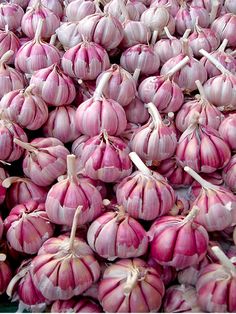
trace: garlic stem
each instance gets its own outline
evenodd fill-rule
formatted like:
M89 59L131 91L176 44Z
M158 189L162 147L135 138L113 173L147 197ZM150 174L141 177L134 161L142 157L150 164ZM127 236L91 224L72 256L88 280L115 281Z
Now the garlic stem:
M130 20L130 18L126 7L123 1L124 0L118 0L119 5L121 12L124 17L125 21Z
M211 0L212 5L210 15L210 24L212 24L212 22L216 19L217 13L220 3L218 0Z
M212 247L212 249L213 252L219 260L222 265L223 266L231 271L235 273L236 271L236 269L232 262L230 260L220 248L216 246Z
M17 282L25 276L29 270L29 267L26 267L24 268L20 271L13 277L8 285L6 292L6 294L10 297L12 297L13 290Z
M35 84L33 84L29 85L24 91L24 93L27 97L28 96L32 95L32 93L36 86Z
M158 31L156 30L155 30L152 35L151 41L151 45L155 45L155 44L157 40L158 35Z
M7 256L5 255L7 254L1 253L0 254L0 262L4 262L5 261Z
M185 171L197 181L202 187L202 188L207 189L219 190L218 189L218 187L205 180L192 169L190 167L186 166L184 167L184 171Z
M22 141L17 138L13 138L15 139L13 140L15 144L16 144L30 152L37 152L37 149L28 143L26 143Z
M187 56L189 56L189 44L188 39L184 38L180 41L182 41L182 53Z
M50 42L49 42L51 45L55 46L57 35L58 34L53 34L50 39Z
M79 216L83 207L84 206L78 206L75 212L73 220L71 232L70 236L69 245L69 250L72 251L73 251L74 245L74 241L75 237L78 224L78 222Z
M167 73L165 76L165 77L170 78L172 76L178 71L186 65L189 61L190 60L188 56L186 56L168 72Z
M138 280L139 273L138 270L134 269L132 270L131 270L127 278L126 282L124 286L124 294L125 296L129 296L129 295L132 291L136 284Z
M220 46L217 50L217 51L222 52L224 52L228 43L228 40L225 38L222 42Z
M184 40L182 39L187 39L191 32L191 29L186 29L181 39Z
M209 60L212 64L216 66L216 68L223 74L225 74L234 75L224 67L219 61L206 51L204 49L200 49L199 52Z
M3 55L0 60L0 65L2 65L9 61L9 60L14 53L14 51L12 50L10 50L5 53Z
M189 213L188 214L184 219L182 223L184 224L188 222L193 220L197 215L199 211L200 210L198 206L193 206Z
M138 82L138 81L141 71L140 69L136 68L133 74L133 77L136 82Z
M98 84L94 93L93 99L94 98L96 100L100 100L102 96L103 92L103 91L105 87L112 75L112 73L111 72L107 72L103 74L101 79Z
M9 32L9 27L7 23L5 26L5 32Z
M152 118L155 126L156 127L160 124L162 123L162 119L158 110L156 106L152 103L149 103L144 106L148 109L148 111Z
M35 42L40 43L41 38L41 34L43 25L43 19L39 19L36 30L35 35Z
M177 38L173 36L172 36L169 31L169 30L165 25L164 30L165 32L168 38L168 39L173 40Z
M130 155L129 156L131 160L138 169L141 172L146 175L152 175L152 173L150 169L145 165L141 159L137 154L138 153L132 152L128 154Z
M70 181L73 181L76 177L77 179L76 163L76 156L72 154L71 155L67 155L67 175Z
M201 98L206 99L205 91L204 90L203 86L199 80L196 80L195 83L197 87L200 94Z
M13 177L9 177L3 180L2 182L2 186L5 188L9 188L12 184L16 182L20 179L22 178L15 176L11 176Z

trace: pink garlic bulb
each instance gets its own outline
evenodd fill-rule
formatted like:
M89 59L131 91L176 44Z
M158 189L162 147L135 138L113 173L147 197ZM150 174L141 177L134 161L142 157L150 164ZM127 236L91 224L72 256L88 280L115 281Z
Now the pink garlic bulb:
M147 122L149 118L149 114L147 109L142 101L136 96L125 108L126 118L127 116L127 121L131 122L132 123L138 123L142 124Z
M141 16L140 21L142 22L151 29L152 32L157 31L159 36L165 34L164 30L164 26L168 28L170 33L173 34L175 30L175 21L174 19L168 10L167 6L163 5L157 5L153 6L152 6L143 12Z
M176 31L179 35L183 35L186 30L186 29L190 29L193 31L197 20L198 18L198 23L200 27L206 28L208 27L210 23L210 19L209 12L203 7L194 6L190 6L189 4L184 1L181 1L181 6L175 17L176 25Z
M33 39L35 36L40 19L41 20L43 20L43 24L41 32L41 38L46 39L50 38L55 32L55 30L59 27L60 23L60 20L58 16L51 10L45 6L43 4L41 0L40 1L36 1L34 5L28 6L28 9L24 15L21 22L22 31L23 31L25 35L31 39Z
M178 111L182 105L184 100L184 96L182 90L172 79L176 72L182 69L190 60L188 56L181 60L168 71L165 75L159 76L150 76L145 79L141 82L139 86L138 91L139 96L144 103L152 102L157 108L161 112L167 113L172 112Z
M225 141L227 143L231 150L235 151L236 149L236 140L235 136L236 126L236 113L232 114L231 114L222 121L219 128L219 132L221 136Z
M163 282L165 286L167 286L176 279L177 273L175 269L175 268L167 266L163 266L157 263L153 258L149 257L148 262L147 260L148 265L152 267L159 273L160 277Z
M5 254L1 253L0 254L0 295L4 294L10 281L12 277L12 271L9 265L6 260L7 256Z
M31 78L30 83L35 85L38 93L42 97L44 101L51 105L56 106L62 106L67 105L72 103L75 98L76 94L76 90L73 82L71 78L65 74L63 72L57 64L53 64L46 68L41 69L34 73Z
M150 240L150 253L152 258L162 265L175 267L178 270L183 269L189 266L197 264L205 257L207 250L209 238L206 229L202 226L194 221L198 208L194 206L186 217L182 216L165 216L157 219L152 225L148 233Z
M131 159L138 169L138 171L136 171L122 180L118 185L116 191L117 202L122 205L129 215L131 215L133 218L147 220L153 220L168 213L174 205L175 201L175 196L174 191L170 185L166 181L159 173L150 171L141 160L136 153L132 152L129 155Z
M216 246L211 248L221 263L214 263L207 266L202 269L200 273L197 281L196 286L198 301L201 307L202 311L211 312L231 312L231 313L236 311L235 297L236 289L236 269L232 262L228 258L219 248Z
M215 50L219 47L220 43L220 38L217 32L214 30L210 28L203 28L198 25L198 20L194 26L194 30L192 34L188 37L189 41L189 45L192 50L194 55L196 58L200 58L202 56L199 52L200 49L203 49L207 51L207 52L211 52Z
M51 301L58 300L68 300L74 296L79 295L89 288L92 284L98 280L100 275L100 267L94 256L92 251L85 241L75 236L79 215L80 217L81 209L79 206L74 217L72 228L70 236L62 235L56 238L54 237L47 240L42 246L38 252L38 254L32 261L32 276L34 284L38 288L45 298Z
M77 177L76 168L75 155L67 155L67 177L52 186L48 193L45 205L47 214L50 220L51 221L57 224L72 226L72 224L75 212L78 206L82 207L81 208L79 213L78 224L82 225L88 222L92 221L101 214L102 210L102 199L99 191L86 179Z
M80 79L85 80L93 80L97 78L97 76L105 70L109 68L110 64L109 57L105 49L97 43L84 41L66 51L62 58L62 67L64 72L71 77Z
M217 11L217 15L219 14L225 0L218 0L214 1L210 0L191 0L191 6L197 7L201 7L205 8L210 14L212 11L212 10L216 10ZM214 14L216 14L215 12Z
M48 117L48 109L47 105L41 97L34 93L35 85L30 85L25 89L12 91L4 95L0 102L0 109L4 117L16 123L23 128L30 130L37 130L47 121Z
M52 11L52 12L60 18L63 16L63 1L61 0L41 0L41 5ZM28 7L35 7L37 4L38 0L30 0L28 4ZM19 0L21 1L23 0Z
M228 40L226 39L225 38L220 46L217 50L210 53L213 57L223 65L225 69L231 72L233 73L231 74L236 74L236 61L234 57L230 54L224 51L226 47ZM205 57L202 57L200 61L203 64L207 71L208 77L209 78L220 75L221 71Z
M81 42L82 42L82 39L80 34L78 30L79 23L77 22L63 22L56 30L56 32L58 39L64 48L66 50L67 50L75 46Z
M178 112L175 119L176 127L183 133L189 126L191 124L195 114L199 112L199 120L202 126L209 126L217 130L218 130L225 116L220 112L218 108L211 104L206 98L203 87L199 81L195 81L198 88L200 95L196 95L194 100L192 100L185 102ZM219 135L223 138L222 134Z
M89 177L96 180L100 180L103 182L116 182L131 174L132 170L132 164L128 156L129 150L128 146L118 137L110 136L107 133L104 129L99 135L92 138L85 142L81 156L80 163L82 168L84 168L84 174Z
M170 59L164 64L161 70L160 75L168 75L168 72L176 65L180 62L187 56L189 57L188 63L178 71L174 73L172 77L173 81L177 83L181 89L188 93L189 93L197 89L195 82L197 79L203 84L207 79L207 73L203 65L197 59L193 58L192 53L189 49L189 44L187 39L182 39L182 53L177 56Z
M35 201L39 203L44 203L46 199L47 193L48 192L45 188L38 186L33 182L29 179L24 177L8 177L2 182L2 186L7 189L6 200L6 204L9 210L10 209L11 209L18 204L22 204L26 202L31 200Z
M37 28L34 39L31 40L25 43L18 51L15 58L15 67L22 72L32 74L36 71L49 66L55 63L59 64L60 60L60 55L59 51L56 47L41 40L41 32L43 24L43 20L40 18Z
M16 4L20 6L24 9L28 6L29 0L11 0L11 4L12 3Z
M233 47L231 48L236 48L236 38L235 31L236 19L236 15L232 13L227 13L217 18L212 24L212 26L211 26L214 31L219 34L221 40L227 39L228 41L228 46Z
M15 54L16 54L20 47L20 42L17 36L11 31L9 31L8 26L7 24L4 31L0 31L0 59L6 52L11 51L15 52L14 53L8 61L8 63L14 63Z
M0 160L7 162L12 162L19 159L23 154L23 149L14 143L14 138L16 138L26 142L28 141L27 135L21 127L14 123L4 119L0 119Z
M54 301L51 308L51 313L67 313L71 312L78 313L100 313L102 312L100 306L91 299L82 297L78 298L74 298L67 300L64 301L60 300Z
M215 77L213 77L206 81L204 85L204 91L208 100L216 106L219 106L227 108L232 109L236 108L236 75L233 75L231 72L224 68L224 66L211 55L201 48L200 53L204 56L217 67L221 74Z
M122 259L108 267L107 266L99 285L99 300L105 312L121 313L124 312L132 313L149 312L158 312L161 305L164 294L164 285L157 271L153 268L147 265L146 262L137 258L135 259Z
M76 156L79 160L83 151L84 146L86 142L86 141L90 139L90 136L86 135L82 135L78 137L73 143L71 149L72 154L76 155Z
M163 6L167 5L166 7L172 16L173 16L174 18L177 13L179 9L179 1L177 0L152 0L151 3L150 7L158 6L163 5Z
M52 137L46 138L36 138L29 143L21 141L16 138L14 139L14 143L21 149L26 149L26 151L23 162L23 170L26 176L30 178L34 183L40 186L48 186L52 184L59 176L65 173L66 169L66 157L69 153L61 141L57 139Z
M188 167L185 167L184 170L188 173L197 181L201 184L202 188L199 194L192 204L200 209L195 218L195 221L205 227L206 230L210 232L215 231L219 231L223 230L228 227L236 225L236 197L231 191L226 188L219 186L213 184L205 180L198 175L195 171ZM218 218L221 217L221 219Z
M225 184L235 193L236 191L236 175L235 177L236 171L236 155L233 155L226 167L224 168L222 173Z
M82 37L89 41L94 42L100 45L108 51L113 49L117 47L121 42L123 38L123 29L122 25L119 20L111 15L107 14L100 13L96 13L91 15L86 16L79 24L79 31ZM106 30L109 29L109 32Z
M49 113L48 121L44 124L43 129L43 134L47 137L54 137L60 140L61 142L66 143L71 142L78 138L80 135L79 131L77 130L76 123L76 108L72 106L61 106L54 109L54 110Z
M96 13L97 9L96 3L92 1L88 0L89 1L81 0L74 0L67 5L66 10L66 15L69 22L77 22L81 20L85 17L92 14Z
M4 30L7 24L9 29L14 31L18 29L21 25L21 21L24 14L24 10L18 5L10 2L10 3L4 1L4 2L0 4L0 29Z
M147 107L151 117L147 123L141 127L137 129L131 139L130 145L132 150L138 154L140 158L148 162L150 161L155 162L159 162L166 159L170 158L174 155L177 144L177 139L176 134L174 130L164 124L160 115L157 109L153 103L150 103L145 106Z
M98 85L106 75L110 74L107 80L105 81L104 82L104 86L102 90L103 95L107 98L112 99L118 102L121 106L125 107L126 106L135 98L136 92L136 81L129 72L124 69L120 66L116 64L112 64L110 68L103 72L99 75L96 81Z
M160 64L159 56L155 53L153 46L152 46L145 44L137 44L125 50L122 54L120 59L120 63L122 67L126 70L131 73L135 73L136 68L142 74L146 75L150 75L155 73L158 71Z
M176 158L179 163L182 167L187 166L198 172L211 173L217 170L225 167L230 160L231 154L230 150L227 144L220 136L218 131L209 126L203 126L199 120L199 115L200 114L196 113L193 118L191 123L188 127L182 134L179 139L176 151Z
M236 5L234 0L225 0L224 5L224 6L228 12L235 14L236 14Z
M125 6L129 16L130 20L136 21L140 21L140 18L142 14L147 8L145 4L138 0L127 0Z
M3 182L8 176L9 178L9 175L6 170L2 167L0 165L0 205L4 202L6 194L6 187L4 187ZM1 231L0 233L1 234ZM0 237L1 239L1 236Z
M148 240L146 232L140 223L126 213L125 212L123 207L118 207L118 210L114 211L109 211L103 214L93 221L88 230L87 236L87 240L90 247L100 256L110 261L112 261L118 258L130 258L139 257L143 255L147 252L148 246Z
M148 26L147 26L143 23L139 21L135 21L129 20L123 24L124 30L124 36L120 44L122 48L129 48L135 45L140 44L144 44L148 42L150 40L151 36L151 32Z
M166 178L171 185L172 187L176 188L188 186L193 182L193 178L184 171L184 170L178 162L175 157L172 157L172 158L164 160L157 166L157 170L162 176Z
M39 203L31 200L23 204L17 205L12 208L8 216L4 221L4 225L6 230L6 237L12 248L17 251L22 252L28 254L36 254L44 242L52 236L54 232L53 226L50 222L46 213L44 203L39 204Z
M25 77L24 77L22 73L15 69L7 65L7 64L14 52L11 50L7 52L0 58L0 99L7 93L11 91L19 89L23 89L26 83Z

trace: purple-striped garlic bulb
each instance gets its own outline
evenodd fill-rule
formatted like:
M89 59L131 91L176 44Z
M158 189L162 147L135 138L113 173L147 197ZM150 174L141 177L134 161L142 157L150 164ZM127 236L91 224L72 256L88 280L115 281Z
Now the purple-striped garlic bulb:
M208 312L217 312L232 313L236 311L235 295L236 291L236 268L235 266L219 247L215 246L211 248L219 260L219 263L215 263L208 265L201 270L197 281L196 286L198 302L202 310Z
M32 75L30 82L30 84L34 84L37 91L44 101L51 105L56 106L62 106L67 105L72 103L76 96L76 91L74 83L70 77L63 73L60 67L56 64L53 64L48 67L39 70Z
M147 252L148 246L148 238L145 230L139 222L126 213L123 206L118 206L115 211L108 211L103 214L93 221L88 230L87 235L87 240L90 247L100 256L110 261L112 261L118 258L130 258L139 257L143 255Z
M225 51L226 46L228 41L227 39L224 39L220 46L217 50L210 53L211 55L225 67L225 69L231 72L235 75L236 73L236 60L230 53L226 52ZM206 57L202 57L200 60L203 64L207 71L208 77L209 78L220 75L222 72L213 64Z
M236 113L232 113L234 114L229 114L221 123L219 128L219 132L221 136L225 141L228 145L232 151L236 151L236 140L235 136L236 128Z
M177 313L181 312L181 313L185 312L192 313L197 313L201 312L201 309L198 304L197 297L196 289L193 286L189 285L185 285L181 284L183 285L174 285L168 288L166 291L163 303L163 311L166 313Z
M51 313L98 313L102 313L102 311L99 305L91 299L89 298L84 297L80 297L78 298L74 298L67 300L58 300L54 301L51 307Z
M71 2L66 6L66 15L69 22L78 22L88 15L91 15L97 12L98 9L97 8L96 2L89 0L88 1L82 0L75 0Z
M110 64L109 57L105 49L97 43L84 40L82 42L66 51L62 58L62 63L61 61L62 68L65 73L71 77L83 80L92 80L96 79L98 75L109 68Z
M48 239L42 246L38 252L38 254L32 261L32 276L34 284L40 291L44 297L51 301L58 300L68 300L74 296L79 295L89 288L92 284L98 280L100 275L100 267L97 261L94 257L92 249L88 246L86 242L76 236L76 229L78 224L78 220L81 213L81 207L78 207L75 213L70 236L66 235L62 235Z
M236 155L233 155L226 167L225 166L222 173L225 184L235 193L236 191Z
M110 136L107 133L105 129L97 136L95 136L85 142L81 155L80 162L80 167L83 168L84 174L89 177L96 180L100 180L103 182L117 182L121 180L125 177L131 174L132 170L132 164L128 155L129 153L129 149L126 143L118 137Z
M140 100L140 98L136 96L124 109L125 109L126 117L128 122L133 123L142 124L147 122L149 118L149 114L147 109L145 106L144 102Z
M215 231L219 231L223 230L228 227L236 225L236 197L231 191L224 187L215 185L207 181L202 178L193 170L189 167L185 166L184 170L192 176L196 181L200 183L202 188L197 198L193 201L192 205L198 207L199 211L195 217L195 221L205 227L206 230L210 232ZM221 217L221 219L218 218Z
M221 13L221 11L223 4L224 0L191 0L191 6L198 7L202 7L206 9L211 15L210 16L212 22L212 15L217 16Z
M168 5L153 5L143 12L141 16L140 21L150 28L152 32L156 31L158 32L158 36L165 35L164 27L167 27L170 33L173 34L175 30L175 20L168 10Z
M4 221L4 224L6 232L6 237L12 248L19 252L22 252L28 254L36 254L44 242L48 239L53 236L54 230L53 226L48 218L47 214L45 210L45 203L38 204L40 203L31 200L25 203L17 205L12 208L8 216Z
M37 30L37 26L40 20L43 20L43 24L41 32L41 38L45 39L49 39L55 32L55 31L60 25L60 18L51 10L45 6L43 5L41 0L39 0L33 5L29 6L27 10L22 19L21 24L22 30L26 36L32 39L34 38Z
M4 202L6 195L6 190L7 192L5 185L4 187L3 182L7 177L8 179L9 175L7 171L1 166L0 167L0 205ZM1 165L1 161L0 163Z
M176 272L175 268L167 266L163 266L158 263L151 257L149 257L147 261L148 265L152 267L159 273L160 277L163 282L165 286L169 286L169 284L175 280L177 275L177 270Z
M102 13L94 13L96 14L89 15L82 19L79 25L79 31L82 37L89 41L94 42L100 45L108 51L118 47L122 40L124 34L122 25L119 20L115 17L111 15Z
M182 39L182 53L177 56L170 59L164 64L161 70L160 75L167 75L170 70L187 56L189 57L188 63L183 67L178 70L180 71L175 72L172 77L173 81L177 83L181 89L188 93L189 93L197 89L195 82L197 79L203 84L207 79L207 74L206 70L200 61L199 61L192 56L192 52L189 48L189 41L186 39Z
M156 170L164 177L165 177L172 187L177 188L190 186L193 181L193 178L185 172L181 165L177 161L175 155L174 157L164 160L158 165Z
M236 14L236 4L234 0L225 0L224 5L225 9L226 7L227 12L229 12L235 14Z
M5 30L0 30L0 59L6 52L11 51L15 52L14 53L10 58L7 63L14 63L15 54L16 54L20 47L20 42L17 36L13 32L8 29L8 25L6 25Z
M52 11L52 12L60 18L62 18L63 14L63 0L41 0L41 5ZM37 0L29 0L28 7L35 7L39 1ZM21 0L20 0L21 2L23 1Z
M149 75L154 74L159 71L158 70L160 66L160 63L159 56L155 53L153 45L141 44L137 44L125 50L121 55L120 61L120 65L126 70L129 72L134 74L135 79L139 74Z
M0 118L0 160L7 162L12 162L19 159L23 154L23 149L14 143L14 138L27 142L28 140L27 136L23 129L15 123L12 122L8 120Z
M161 113L165 113L174 112L178 111L181 107L184 100L184 96L181 88L171 78L176 75L174 74L179 71L188 64L189 60L190 60L188 56L186 56L172 67L165 75L157 76L150 76L145 79L141 82L139 86L138 91L139 96L144 103L152 102L157 108Z
M15 57L15 67L22 72L29 74L33 74L36 71L48 67L54 63L59 64L60 62L60 53L58 49L54 46L41 40L41 33L43 25L43 21L41 18L38 23L34 39L27 42L19 49Z
M31 270L31 265L32 259L29 259L22 262L15 275L11 280L7 288L6 292L9 297L15 300L19 301L19 309L26 309L31 312L44 311L46 308L46 299L36 287L33 282Z
M236 36L235 32L236 22L236 15L232 13L227 13L217 18L212 24L212 26L211 26L214 31L219 34L221 40L227 39L228 41L228 46L232 48L236 48Z
M218 131L209 126L203 126L199 120L199 113L195 112L197 113L193 116L192 123L188 127L182 134L179 139L177 146L176 153L176 158L179 163L182 167L187 166L198 172L211 173L226 166L230 159L231 155L230 149L228 145L220 136Z
M175 194L173 189L161 175L148 169L135 152L128 154L138 170L125 178L118 184L116 191L117 202L122 205L127 213L133 218L145 220L153 220L168 213L174 205L175 201Z
M6 204L9 210L10 210L15 206L18 204L22 204L26 202L31 200L35 201L39 203L44 203L46 199L47 193L48 192L45 188L38 186L33 182L29 179L24 177L8 177L2 182L2 186L6 189L7 189L6 198Z
M204 7L192 6L185 2L186 1L181 1L181 4L180 8L175 17L176 25L176 31L179 35L183 35L186 30L186 29L190 29L193 31L197 20L198 18L198 23L200 27L206 28L209 26L210 22L210 17L209 13Z
M152 102L146 105L148 109L150 116L151 116L148 122L144 125L137 129L131 139L130 145L132 150L138 154L140 158L148 162L156 163L169 158L173 156L175 152L177 144L177 138L176 134L173 129L166 125L164 123L156 107Z
M78 214L78 224L81 225L92 221L101 214L102 210L102 198L100 193L96 187L89 182L86 178L78 178L76 168L76 155L67 155L67 176L65 179L61 180L52 186L48 193L45 204L47 214L50 220L56 224L72 226L74 215L76 210L79 205L80 207L80 212Z
M59 106L50 112L49 115L47 122L44 124L43 129L43 133L45 137L54 137L58 139L62 142L65 143L71 142L78 138L80 136L80 132L77 130L76 123L76 108L72 106Z
M158 218L152 225L148 233L150 240L150 253L152 258L162 265L175 267L178 271L192 265L197 264L206 256L209 238L206 229L201 225L194 221L198 211L198 207L193 207L192 209L186 217L182 216L166 216Z
M218 130L221 124L224 120L224 115L220 112L218 108L211 104L207 99L202 85L198 79L195 83L196 83L200 95L196 95L194 100L191 100L184 103L178 112L175 119L176 127L183 133L189 126L191 124L195 114L199 112L199 120L202 126L209 126L217 130ZM221 137L224 138L220 132Z
M80 159L82 153L84 148L84 146L86 142L86 141L90 139L90 136L86 135L82 135L78 137L73 143L71 149L72 154L76 155L77 158Z
M6 260L7 256L5 254L1 253L0 254L0 295L4 294L12 277L12 273L13 273L7 261Z
M82 38L78 30L79 22L63 22L56 30L57 37L60 43L61 43L65 50L67 50L75 46L81 42L82 42Z
M203 49L210 53L218 48L220 44L220 38L218 32L210 28L203 28L198 25L198 20L197 20L195 25L194 26L194 30L190 36L188 37L189 41L189 45L192 50L194 55L196 58L200 58L202 56L199 52L200 49Z
M179 1L177 0L151 0L151 2L150 7L157 6L162 6L160 5L166 6L166 7L171 15L172 15L174 18L177 13L179 9Z
M120 45L123 48L129 48L135 45L140 44L145 44L149 41L151 37L151 33L150 28L143 23L144 22L128 20L123 23L124 35Z
M24 174L32 180L36 184L40 186L48 186L52 184L59 176L65 173L66 169L66 157L69 153L68 149L65 147L61 141L57 139L52 137L46 138L37 138L33 139L30 143L14 138L14 144L20 148L26 150L23 161L23 170Z
M4 1L4 2L0 4L0 29L4 30L6 25L8 25L8 28L13 31L15 31L19 29L21 25L21 21L24 14L24 10L17 4L16 4L9 2Z
M107 266L99 285L99 292L98 294L100 303L105 311L117 313L118 312L136 313L145 312L156 312L160 309L165 288L158 272L152 267L146 264L146 262L138 258L133 259L122 259L108 267Z
M23 89L26 84L26 82L25 78L21 72L7 65L7 64L14 53L14 51L10 50L5 53L0 59L0 99L7 93L14 90Z
M3 96L0 102L0 110L5 118L10 120L16 123L23 128L30 130L37 130L42 127L43 124L47 121L48 117L48 107L44 100L39 96L35 92L35 85L30 85L25 89L15 90L8 93Z
M224 107L229 110L236 109L236 76L229 71L215 58L210 54L201 48L200 53L207 58L210 62L216 66L221 73L220 75L211 78L205 82L204 86L204 90L207 98L210 102L216 106Z
M135 98L136 92L136 81L129 72L124 69L120 66L116 64L113 64L110 68L100 74L97 79L96 81L97 85L107 73L111 74L105 82L102 90L102 94L107 98L112 99L118 102L121 106L125 107L126 106Z

